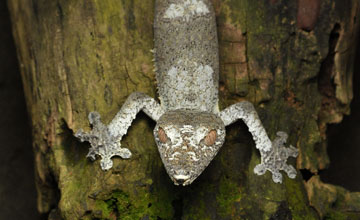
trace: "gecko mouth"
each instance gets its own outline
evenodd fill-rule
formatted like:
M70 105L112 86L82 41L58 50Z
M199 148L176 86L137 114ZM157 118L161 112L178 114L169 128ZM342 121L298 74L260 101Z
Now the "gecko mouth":
M181 170L177 172L175 173L177 174L173 175L174 184L175 183L177 185L182 185L184 186L189 184L190 182L190 178L191 176L187 174L185 174L187 173L183 171L185 170Z
M190 179L191 178L187 177L189 179L184 180L186 179L174 179L175 186L176 185L181 185L185 186L190 184L191 182L190 183Z

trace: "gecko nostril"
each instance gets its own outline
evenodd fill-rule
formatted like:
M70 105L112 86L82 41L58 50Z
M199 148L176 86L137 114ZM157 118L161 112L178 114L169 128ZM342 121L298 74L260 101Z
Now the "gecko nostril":
M176 182L177 183L181 185L187 180L183 179L177 179Z

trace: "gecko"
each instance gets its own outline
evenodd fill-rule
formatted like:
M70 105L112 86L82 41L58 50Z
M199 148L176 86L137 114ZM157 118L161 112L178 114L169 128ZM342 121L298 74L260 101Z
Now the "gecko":
M262 175L267 171L272 172L272 180L276 183L282 183L281 169L291 178L296 178L296 169L291 165L287 164L288 157L297 157L298 151L294 146L285 147L288 135L281 131L277 132L277 137L271 142L253 104L247 101L242 101L228 107L221 111L218 106L219 65L218 42L215 13L210 0L156 0L155 7L154 32L154 53L156 77L160 104L153 98L143 93L135 92L130 95L112 121L107 125L103 124L98 112L91 112L88 117L92 129L89 133L79 129L75 135L81 142L88 141L91 145L87 157L95 160L97 156L101 157L100 165L103 170L108 170L113 167L112 157L117 156L126 159L130 158L132 154L128 148L122 147L120 142L138 113L142 111L156 122L153 134L164 166L168 174L175 185L189 185L202 173L218 152L225 140L225 127L241 119L247 126L260 153L261 161L254 169L255 174Z

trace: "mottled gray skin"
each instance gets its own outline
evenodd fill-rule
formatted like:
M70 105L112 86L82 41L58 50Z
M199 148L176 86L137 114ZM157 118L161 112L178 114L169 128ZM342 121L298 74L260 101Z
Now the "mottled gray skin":
M125 159L131 158L131 152L126 148L121 148L120 142L122 138L126 133L132 122L135 118L137 113L142 110L151 118L156 121L164 114L164 110L160 106L154 99L142 93L135 92L130 95L120 110L108 126L106 126L101 122L99 113L95 112L91 112L88 117L89 121L93 128L91 132L83 132L82 128L74 135L82 141L90 141L91 147L87 156L88 157L94 160L96 155L101 156L101 167L103 170L107 170L111 168L113 164L111 158L114 156L119 156Z
M157 122L157 124L154 130L154 136L164 165L171 179L177 184L187 185L194 181L208 165L217 153L223 144L225 139L225 127L220 117L210 112L179 109L166 112ZM217 135L214 144L207 146L204 139L211 130L215 130ZM159 140L158 131L159 128L165 129L167 141L163 142Z
M209 0L156 0L154 30L155 46L154 51L157 83L161 106L152 98L144 94L136 92L131 94L115 117L108 126L102 124L98 113L90 113L89 120L92 125L93 129L87 133L80 130L74 135L82 141L87 141L92 144L88 156L94 160L96 155L101 155L101 166L104 171L112 167L112 156L118 156L125 158L131 158L131 152L126 148L122 148L120 144L121 139L140 110L144 111L147 115L157 122L154 131L155 140L167 173L176 185L187 185L192 183L208 165L215 156L225 141L225 126L230 124L240 119L244 121L252 135L256 145L261 155L261 163L254 168L254 172L260 176L268 170L272 173L273 182L282 183L282 175L279 170L284 170L291 179L296 177L296 169L286 163L288 157L296 157L298 153L296 148L291 146L288 148L284 147L287 137L286 132L277 132L278 137L273 141L269 139L254 107L251 103L246 101L235 104L220 112L218 106L218 76L219 72L218 49L218 44L214 11Z
M218 78L219 74L218 45L215 17L214 13L209 1L203 1L210 12L203 15L192 15L187 22L182 16L174 19L166 18L165 14L167 10L172 3L179 4L183 1L173 0L158 0L155 9L154 35L155 41L155 56L156 76L158 84L158 91L162 106L168 110L181 109L195 109L203 111L212 112L217 107L218 97Z

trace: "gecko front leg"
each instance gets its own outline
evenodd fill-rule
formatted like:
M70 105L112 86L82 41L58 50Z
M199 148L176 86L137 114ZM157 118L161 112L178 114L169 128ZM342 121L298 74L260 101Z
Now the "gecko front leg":
M126 148L122 148L120 142L122 138L126 133L132 122L140 110L144 111L149 117L156 121L157 121L164 112L160 105L152 98L142 93L136 92L131 94L108 126L105 125L101 122L99 113L95 112L91 112L88 117L89 121L92 126L92 130L89 132L85 132L81 129L74 135L82 141L87 141L92 145L87 156L95 161L97 155L101 156L101 167L103 170L107 170L111 168L113 164L111 158L114 156L119 156L123 158L130 158L131 154L130 150Z
M282 175L279 170L284 170L290 178L296 178L296 171L294 167L286 163L289 156L296 157L298 153L297 149L290 145L289 149L284 146L287 139L287 134L284 132L277 132L278 137L273 141L270 140L266 132L252 103L245 101L232 105L219 113L220 116L226 126L238 120L238 119L242 119L248 127L250 132L252 135L256 145L256 148L259 149L261 156L261 163L254 168L254 172L258 175L263 175L268 169L272 174L272 178L274 182L278 183L282 183Z

